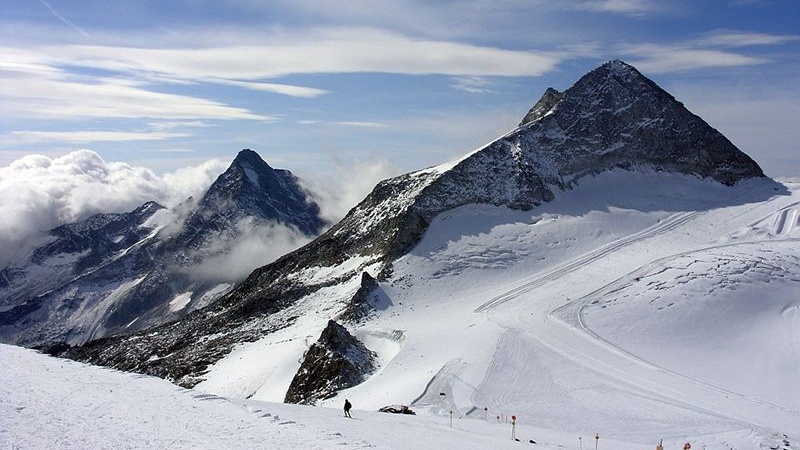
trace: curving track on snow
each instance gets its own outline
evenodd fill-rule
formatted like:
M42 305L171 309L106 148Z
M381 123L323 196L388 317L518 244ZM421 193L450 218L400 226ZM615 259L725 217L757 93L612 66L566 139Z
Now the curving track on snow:
M709 249L730 247L761 242L754 240L703 246L661 257L643 265L573 301L556 305L543 301L529 301L525 303L530 316L516 315L504 320L500 306L516 299L532 299L535 290L570 273L580 270L614 252L634 244L661 237L670 231L677 229L705 213L698 212L676 214L654 226L590 252L543 275L534 278L497 296L477 307L474 311L490 314L511 333L523 333L556 353L587 368L671 400L691 409L781 432L795 432L800 429L800 411L726 390L661 367L612 344L586 327L581 314L586 305L603 294L610 292L676 258ZM799 238L786 238L793 231L799 228L797 206L800 202L785 204L770 201L770 213L764 216L760 205L728 217L726 221L734 223L751 217L746 226L753 228L775 218L769 229L773 235L772 242L786 241L799 242Z

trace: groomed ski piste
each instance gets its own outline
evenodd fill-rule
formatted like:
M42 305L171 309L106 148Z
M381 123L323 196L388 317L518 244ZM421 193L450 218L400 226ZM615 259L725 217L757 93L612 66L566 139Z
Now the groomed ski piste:
M81 365L6 346L0 348L0 448L374 448L383 449L460 448L631 449L652 448L663 439L664 449L680 449L688 442L696 449L800 449L800 185L763 179L740 182L733 188L683 175L618 170L585 179L552 201L526 212L484 205L468 205L438 215L416 248L396 261L391 279L381 284L386 297L373 318L349 330L379 355L380 369L363 383L313 407L280 404L304 351L319 335L323 323L337 313L337 293L330 290L296 306L307 313L292 326L254 343L244 344L214 366L194 390L183 390L162 380ZM379 407L393 404L409 404L417 416L377 413ZM353 420L340 417L345 397L354 403Z

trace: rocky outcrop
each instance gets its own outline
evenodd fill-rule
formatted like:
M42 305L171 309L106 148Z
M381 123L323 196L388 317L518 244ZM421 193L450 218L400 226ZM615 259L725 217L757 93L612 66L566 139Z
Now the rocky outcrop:
M293 379L285 397L285 403L313 404L317 401L335 396L337 391L351 387L361 383L375 368L374 364L375 354L367 349L342 326L333 321L329 321L317 342L311 346L305 354L301 366Z
M386 309L391 303L388 297L381 287L378 281L367 272L363 272L359 288L353 296L342 313L339 319L346 322L357 323L367 319L374 311Z

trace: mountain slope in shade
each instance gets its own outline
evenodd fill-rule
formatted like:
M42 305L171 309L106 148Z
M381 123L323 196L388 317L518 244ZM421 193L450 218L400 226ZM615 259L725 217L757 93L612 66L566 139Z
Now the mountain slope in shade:
M310 199L290 171L272 169L252 150L243 150L197 202L188 201L169 212L152 201L129 213L95 215L83 222L61 226L51 231L48 242L34 250L27 264L2 270L3 309L0 313L0 334L5 341L30 346L42 346L64 341L73 345L114 333L128 333L176 319L197 308L213 303L256 266L264 263L269 254L251 261L240 261L234 251L249 240L267 240L274 235L277 247L293 245L277 241L295 240L294 249L320 232L325 225L319 214L319 207ZM245 273L235 273L229 266L242 265Z

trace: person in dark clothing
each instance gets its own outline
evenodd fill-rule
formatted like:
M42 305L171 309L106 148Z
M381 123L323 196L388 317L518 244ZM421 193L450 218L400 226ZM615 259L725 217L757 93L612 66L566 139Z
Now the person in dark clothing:
M350 410L352 406L348 399L345 399L344 406L344 416L347 417L352 418L352 416L350 414Z

